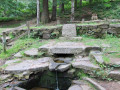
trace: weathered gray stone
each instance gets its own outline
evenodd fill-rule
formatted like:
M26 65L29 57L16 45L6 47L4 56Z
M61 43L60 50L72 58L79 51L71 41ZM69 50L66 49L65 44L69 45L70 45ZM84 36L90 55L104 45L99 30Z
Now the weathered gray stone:
M119 70L115 70L110 72L108 77L112 78L113 79L120 80L120 71Z
M102 51L102 48L99 46L86 46L86 47L83 53L83 56L89 56L90 52L93 51Z
M11 60L11 61L15 61L13 63L11 63L3 70L7 73L14 73L12 74L16 73L14 74L18 73L22 73L26 71L32 72L36 72L40 71L38 72L42 71L47 70L49 66L49 62L47 62L53 58L47 57L43 57L45 58L41 58L37 60L23 60L20 62L15 62L16 61L15 60ZM7 61L6 63L8 63Z
M96 90L106 90L106 89L93 80L90 78L84 77L86 78L82 78L87 81L93 85L98 89Z
M76 25L74 24L65 24L64 26L63 24L62 35L64 37L75 37L77 35L76 30Z
M73 85L67 90L84 90L80 87L82 86L77 85Z
M50 62L49 66L49 70L52 71L57 70L57 67L61 65L65 65L67 63L58 63L54 62L52 59L48 61Z
M43 33L43 39L50 39L51 38L51 34L49 33Z
M90 55L90 60L93 61L95 61L101 64L104 63L103 56L102 58L102 53L99 51L91 51L89 57Z
M19 52L15 54L14 57L18 58L22 58L22 54Z
M9 74L3 74L5 75L0 75L0 81L3 81L8 79L12 76Z
M26 51L23 53L27 56L34 57L38 56L38 49L34 48L31 49Z
M72 70L68 70L67 74L68 72L68 74L73 76L76 70L74 69L70 69Z
M72 64L68 64L64 65L60 65L57 69L58 71L63 72L69 69L71 65Z
M102 24L97 26L99 27L97 28L108 29L109 28L109 24Z
M72 65L75 69L76 68L82 69L87 71L98 70L100 69L100 67L91 63L90 61L81 61L77 62L73 62Z
M54 54L78 54L82 52L84 50L85 46L83 43L67 42L60 42L62 43L58 43L50 49L50 52Z

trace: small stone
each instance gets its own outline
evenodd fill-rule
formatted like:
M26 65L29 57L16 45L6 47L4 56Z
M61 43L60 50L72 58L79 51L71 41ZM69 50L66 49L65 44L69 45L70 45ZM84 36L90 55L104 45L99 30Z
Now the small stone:
M43 33L43 39L50 39L51 35L50 33Z
M57 67L61 65L64 65L66 63L56 63L52 60L48 61L50 62L49 67L49 69L50 71L57 70Z
M0 75L0 80L3 81L8 79L12 76L9 74L5 75Z
M101 64L104 63L103 56L102 58L102 53L99 51L91 51L89 57L90 55L90 60L93 61L95 61Z
M31 49L26 51L23 53L27 56L34 57L38 56L38 49L34 48Z
M68 70L68 74L73 75L74 75L74 74L76 70L74 69L70 69L72 70Z
M120 71L119 70L115 70L110 72L108 77L112 78L113 79L120 80Z
M21 56L23 55L19 52L15 54L14 57L19 58L23 57Z
M69 69L71 65L69 64L65 64L67 65L60 65L57 69L58 71L63 72Z

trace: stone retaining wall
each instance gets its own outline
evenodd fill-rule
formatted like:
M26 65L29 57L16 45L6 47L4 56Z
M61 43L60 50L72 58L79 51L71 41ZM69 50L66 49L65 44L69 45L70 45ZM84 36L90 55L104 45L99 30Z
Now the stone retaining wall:
M107 33L112 34L116 36L120 37L120 24L100 24L90 25L92 24L84 25L80 25L76 24L77 34L78 35L84 35L93 36L97 38L104 38L106 34ZM49 27L45 28L32 28L31 31L31 36L35 38L48 39L52 39L59 38L61 36L62 30L62 25L60 26L56 26L48 28ZM11 35L12 33L15 37L21 35L19 34L23 33L27 31L26 29L22 29L18 31L19 30L17 30L13 32L10 32Z
M77 31L77 35L85 35L85 34L89 36L93 36L97 38L104 38L107 33L115 35L119 37L120 35L120 24L98 24L96 25L76 25ZM60 37L62 32L62 26L58 26L60 27L49 28L51 29L45 28L47 29L43 28L45 29L32 29L34 37L39 37L45 39L47 39L52 38L52 39Z
M79 35L86 34L90 36L93 36L97 38L104 38L104 37L107 33L112 34L118 36L120 36L120 24L99 24L97 25L77 25L77 34Z

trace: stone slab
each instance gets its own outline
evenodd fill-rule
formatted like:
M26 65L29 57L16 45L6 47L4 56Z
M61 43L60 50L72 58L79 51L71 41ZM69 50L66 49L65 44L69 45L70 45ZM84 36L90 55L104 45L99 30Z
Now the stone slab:
M78 54L82 52L85 48L85 45L83 43L69 42L62 42L58 43L51 48L50 51L51 53L56 54Z
M31 56L34 57L38 56L38 49L37 48L33 48L31 49L26 51L23 53L27 56Z
M75 37L77 34L76 29L76 25L74 24L65 24L64 26L63 24L62 32L62 36L65 37Z
M33 71L37 72L38 71L42 71L47 70L49 66L49 62L47 62L53 58L47 57L43 57L45 58L40 58L36 60L22 60L22 61L18 63L16 62L17 63L13 62L12 64L12 62L3 70L7 73L21 73L27 71L33 72ZM10 61L14 61L16 60L12 60ZM8 63L7 61L6 64Z
M60 65L57 69L58 71L63 72L69 69L71 65L72 64L68 64L64 65Z
M78 62L73 62L72 65L75 69L76 68L82 69L87 71L98 70L101 68L99 66L95 65L89 61L80 61Z

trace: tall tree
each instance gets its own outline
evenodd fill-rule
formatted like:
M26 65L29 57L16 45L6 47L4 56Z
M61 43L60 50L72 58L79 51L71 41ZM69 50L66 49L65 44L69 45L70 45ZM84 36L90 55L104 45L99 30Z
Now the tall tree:
M82 0L80 0L80 7L82 7Z
M52 13L52 15L51 20L54 21L56 20L56 16L57 4L57 0L53 0Z
M93 0L89 0L89 3L92 4Z
M37 26L39 26L40 18L40 0L37 0Z
M77 10L77 0L75 0L75 10Z
M50 19L49 20L49 15L48 4L48 0L43 0L43 9L41 18L41 22L45 24L46 23L48 23Z
M74 21L74 4L75 0L71 0L71 21Z
M60 9L61 9L61 13L64 13L65 11L64 4L64 0L61 0Z

